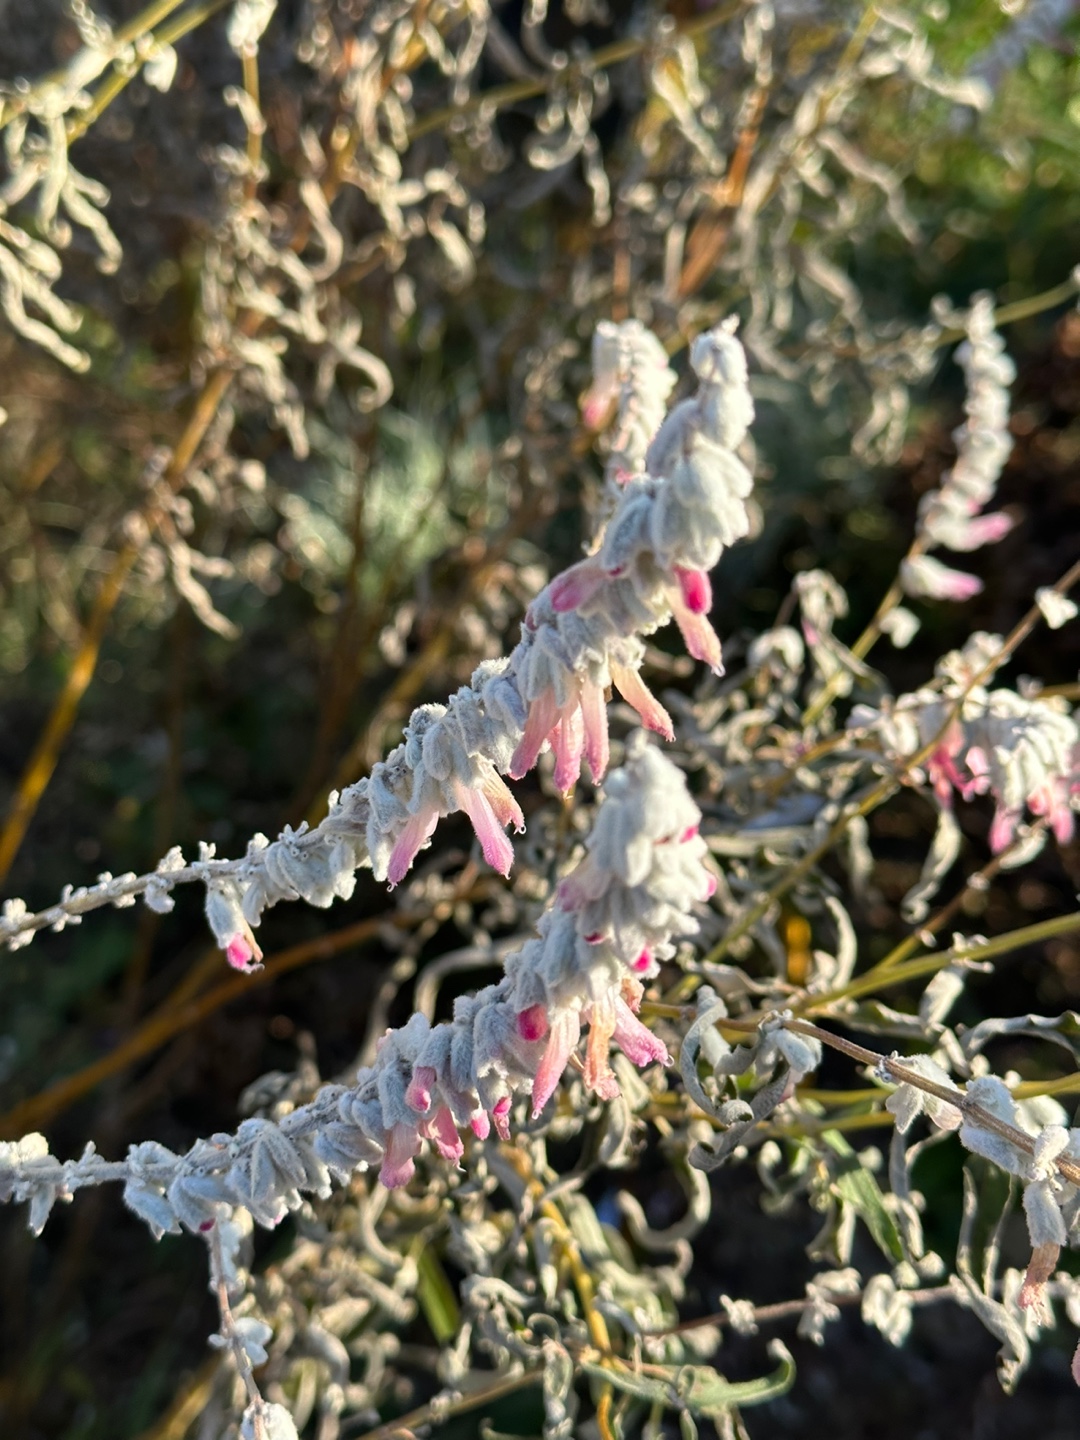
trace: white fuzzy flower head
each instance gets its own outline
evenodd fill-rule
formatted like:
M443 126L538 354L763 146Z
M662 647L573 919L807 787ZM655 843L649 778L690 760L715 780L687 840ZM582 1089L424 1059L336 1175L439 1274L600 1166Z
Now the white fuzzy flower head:
M259 1400L248 1406L243 1415L240 1432L241 1440L298 1440L298 1432L290 1412L282 1405Z
M1080 611L1080 607L1070 598L1049 587L1040 587L1035 594L1035 600L1046 623L1052 629L1058 629L1077 616Z

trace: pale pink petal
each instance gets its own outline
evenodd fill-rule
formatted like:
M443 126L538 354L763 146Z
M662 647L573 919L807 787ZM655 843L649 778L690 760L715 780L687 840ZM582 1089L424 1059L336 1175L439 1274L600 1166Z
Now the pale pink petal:
M989 834L989 842L992 853L997 854L1006 849L1013 839L1020 816L1020 812L999 806L994 815Z
M613 1037L616 1043L631 1062L640 1068L654 1061L669 1067L672 1062L663 1044L634 1014L626 1002L620 999L616 1001L616 1021Z
M500 1098L492 1109L491 1118L496 1132L501 1140L506 1141L510 1140L509 1117L512 1104L511 1096L507 1095Z
M523 736L514 753L509 769L509 776L514 779L520 779L536 764L541 748L548 739L558 717L558 709L553 691L548 689L531 702Z
M587 679L581 682L580 695L580 707L584 731L585 755L593 783L598 784L605 774L609 759L609 744L607 710L602 687Z
M556 1089L580 1035L580 1015L575 1009L564 1009L556 1012L552 1022L547 1045L537 1070L532 1089L532 1119L538 1117Z
M548 1031L548 1022L547 1011L541 1002L528 1007L517 1014L516 1021L518 1032L525 1041L537 1041L544 1038Z
M712 595L710 579L706 571L676 566L674 572L679 585L683 601L690 611L697 614L708 614L712 607Z
M585 393L582 402L582 415L584 427L597 432L603 428L608 414L612 407L615 396L610 388L606 387L599 390L591 388Z
M455 1165L460 1161L464 1147L449 1108L444 1105L438 1108L433 1116L424 1125L425 1135L433 1141L441 1157Z
M609 994L591 1006L588 1016L589 1030L586 1046L584 1073L585 1086L605 1100L615 1099L620 1093L617 1081L608 1061L610 1041L615 1029L616 1018L613 997Z
M642 680L638 671L612 662L610 666L613 683L623 698L638 714L645 726L670 741L674 738L673 725L670 716Z
M724 675L720 640L707 617L692 611L683 602L681 594L677 595L668 590L668 599L675 621L682 634L689 654L694 658L708 664L715 674Z
M477 1138L485 1141L490 1133L490 1121L486 1111L480 1110L473 1113L469 1119L470 1126Z
M1075 826L1074 814L1069 804L1063 800L1058 799L1049 812L1052 829L1056 839L1062 845L1069 843L1073 838Z
M500 825L513 824L517 833L523 833L525 829L524 816L518 803L498 774L492 774L483 784L483 791Z
M581 710L575 700L561 712L559 722L552 734L552 743L556 759L554 777L556 788L564 795L571 791L579 778L584 742L584 728Z
M953 788L963 792L968 783L958 769L954 752L943 745L938 747L930 757L927 763L927 770L936 795L944 807L951 808L952 799L951 792Z
M415 815L411 815L394 846L389 861L387 872L387 881L391 888L400 883L410 868L416 855L433 833L438 823L439 813L436 807L428 806L420 809Z
M430 1109L432 1097L431 1092L437 1078L437 1072L433 1067L417 1066L414 1071L405 1093L405 1103L422 1115Z
M989 785L988 777L990 772L990 765L984 750L977 746L973 746L968 749L965 758L965 763L974 778L973 784L979 785L978 793L984 793Z
M963 601L979 593L983 588L983 582L971 574L953 569L930 556L921 555L913 558L906 558L901 562L900 579L906 594L917 597Z
M415 1169L413 1158L420 1148L420 1136L413 1126L398 1123L390 1130L379 1176L380 1181L388 1188L397 1188L406 1184L412 1178Z
M1059 843L1066 844L1072 839L1074 827L1074 815L1067 798L1063 781L1049 781L1028 797L1028 805L1035 815L1044 816L1049 820L1054 834Z
M591 598L609 579L608 572L594 560L585 560L573 566L555 578L550 584L548 592L552 608L559 613L573 610Z
M1004 512L994 512L994 513L978 516L970 520L967 526L967 538L972 549L998 542L1014 528L1016 521L1012 516Z
M482 849L485 861L500 874L508 877L513 861L514 855L512 843L503 830L488 800L485 795L459 782L454 782L454 793L461 809L468 814Z

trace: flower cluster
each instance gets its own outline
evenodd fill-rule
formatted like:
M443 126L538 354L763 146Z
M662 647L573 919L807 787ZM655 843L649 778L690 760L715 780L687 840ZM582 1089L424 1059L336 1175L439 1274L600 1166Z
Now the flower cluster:
M242 861L218 861L209 846L191 866L174 850L151 876L108 878L35 917L16 905L0 922L0 939L19 944L46 924L61 928L95 905L130 903L141 892L154 909L171 909L173 886L193 878L207 884L207 920L232 965L246 970L261 957L253 931L268 905L299 898L321 907L352 894L356 868L370 863L376 878L399 884L443 816L461 810L469 816L488 864L507 875L514 855L505 827L523 828L523 815L502 777L522 778L548 747L555 753L555 783L565 794L577 783L583 759L595 784L601 781L608 764L607 690L613 686L649 728L671 739L671 719L639 675L645 652L642 639L674 617L691 655L722 671L720 642L708 618L712 594L708 574L726 547L747 534L751 474L736 454L753 416L744 352L730 320L695 339L689 356L699 389L660 422L674 378L661 345L638 321L600 325L593 354L598 376L585 409L617 400L616 431L627 471L595 554L555 578L529 607L519 645L507 659L483 663L446 705L422 705L409 717L402 742L364 779L331 797L328 817L314 829L287 830L273 842L256 835Z
M608 474L618 483L643 469L648 446L663 421L667 400L677 380L659 340L640 322L633 320L620 323L601 321L594 332L591 359L594 380L582 400L582 416L586 427L598 431L615 405L616 425L608 441Z
M1015 377L1015 367L1004 351L1004 342L995 330L992 298L984 293L975 298L966 319L967 339L958 349L956 359L964 370L967 390L965 423L953 434L958 450L957 461L938 489L926 494L920 507L919 537L925 547L941 546L949 550L967 552L997 541L1009 532L1014 522L1006 512L979 513L992 498L1013 444L1009 431L1009 386ZM982 581L966 572L958 571L921 552L904 560L900 579L906 593L911 596L964 600L982 591Z
M380 1178L389 1188L407 1183L424 1141L455 1165L463 1155L463 1128L485 1140L492 1131L507 1139L514 1096L529 1093L533 1119L545 1109L585 1028L584 1083L604 1099L620 1093L608 1056L612 1040L635 1066L670 1062L664 1044L636 1017L644 984L674 952L673 938L697 932L694 909L712 895L716 881L705 864L707 849L697 830L701 815L688 793L682 774L638 733L628 742L625 766L611 774L583 859L562 882L532 941L507 959L501 981L456 1001L452 1020L432 1026L420 1013L382 1037L373 1064L360 1070L353 1086L325 1086L313 1101L280 1120L248 1119L234 1136L214 1135L180 1157L151 1141L133 1148L124 1162L105 1162L90 1150L78 1161L58 1163L39 1135L0 1147L0 1200L30 1200L32 1226L39 1231L55 1201L85 1184L123 1179L127 1204L157 1232L206 1229L242 1204L260 1224L273 1225L299 1203L300 1191L327 1192L331 1176L344 1181L359 1167L378 1166Z
M700 380L699 395L675 409L646 456L649 473L628 481L596 555L555 579L530 607L521 642L506 662L484 665L447 708L426 707L412 716L404 744L374 771L368 786L368 844L375 873L398 881L442 813L465 808L473 820L488 862L506 874L512 856L501 826L521 815L496 772L520 778L535 764L543 748L554 750L556 786L565 793L576 783L583 755L595 784L603 778L608 756L605 690L613 684L649 727L670 738L672 722L639 677L644 652L640 639L674 614L694 656L720 667L719 643L706 616L711 598L706 570L717 562L723 545L747 533L744 500L752 479L734 453L752 414L743 352L726 325L695 341L691 362ZM639 326L629 325L629 342L614 353L631 357L621 390L622 414L650 415L661 367ZM615 343L609 334L600 347L602 355Z
M644 650L640 637L674 617L693 656L721 670L720 643L707 617L712 602L708 574L724 548L748 532L745 499L753 485L750 473L734 453L752 417L745 358L729 323L695 340L690 361L700 383L697 396L678 405L662 424L645 456L646 473L627 480L596 553L559 576L537 597L526 615L522 639L507 661L485 663L446 706L423 706L411 716L403 743L375 768L365 789L369 808L367 843L375 875L397 884L443 815L459 809L469 813L489 864L507 874L513 854L502 827L522 824L520 811L499 776L523 777L548 745L555 754L555 784L566 793L577 782L583 757L595 784L601 780L609 758L605 692L612 684L637 711L645 725L670 739L672 722L639 677ZM630 368L622 394L622 410L634 410L659 371L659 357L641 345L641 327L630 327L630 355L643 350L650 363ZM606 336L600 354L621 354L612 336ZM608 358L604 374L622 375ZM633 383L639 370L645 371L642 391Z
M1028 697L1004 688L989 691L981 686L970 686L971 656L983 656L1000 647L1000 638L979 633L972 638L967 651L948 656L938 665L939 686L900 696L881 711L858 705L850 717L849 728L877 733L891 759L908 758L936 740L926 763L927 775L941 808L950 809L954 790L966 800L989 792L996 804L990 834L991 849L998 854L1013 842L1025 811L1044 818L1061 844L1072 838L1080 756L1080 725L1060 698Z

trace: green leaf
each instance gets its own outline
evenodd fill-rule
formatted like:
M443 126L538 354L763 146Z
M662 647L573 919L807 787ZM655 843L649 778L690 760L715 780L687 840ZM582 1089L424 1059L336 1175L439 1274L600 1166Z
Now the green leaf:
M873 1238L886 1257L898 1263L905 1258L899 1233L894 1220L885 1207L883 1195L873 1175L861 1164L855 1151L839 1131L827 1130L822 1133L822 1140L841 1159L834 1172L833 1189L840 1199L851 1206L866 1225Z
M434 1249L430 1244L425 1244L417 1256L418 1270L417 1297L422 1311L439 1345L446 1345L457 1335L460 1328L460 1313L454 1291Z

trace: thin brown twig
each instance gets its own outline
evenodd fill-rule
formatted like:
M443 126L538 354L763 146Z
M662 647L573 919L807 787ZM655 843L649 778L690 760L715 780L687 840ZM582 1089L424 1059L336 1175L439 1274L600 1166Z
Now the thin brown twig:
M384 923L406 925L411 921L396 913L371 917L333 933L293 946L269 958L261 969L250 974L234 975L206 993L176 1003L171 996L143 1022L131 1036L94 1062L52 1084L34 1096L14 1106L0 1118L0 1135L17 1136L47 1124L103 1081L154 1051L174 1036L198 1024L219 1009L291 969L332 956L374 938ZM217 968L221 965L220 952L214 952Z
M436 1410L439 1417L439 1423L501 1399L522 1389L543 1383L543 1371L536 1370L497 1380L474 1391L464 1394L447 1406L433 1404L429 1402L393 1420L388 1421L363 1434L358 1440L402 1440L412 1436L419 1427L435 1423Z
M100 587L78 651L43 730L18 783L0 837L0 882L6 877L57 764L61 748L73 724L80 702L95 672L105 631L139 552L136 545L128 541L119 549ZM179 487L232 381L232 372L219 371L206 382L173 454L164 479L175 489Z
M687 256L678 280L677 293L679 301L693 295L715 269L722 256L730 234L733 215L741 205L750 166L768 99L768 89L758 85L751 94L746 122L739 136L726 176L717 188L716 208L700 218L688 237Z
M755 1307L752 1312L752 1319L756 1325L768 1324L801 1316L818 1303L808 1297ZM681 1333L708 1326L723 1328L731 1326L733 1317L726 1311L720 1311L681 1322L675 1325L645 1332L649 1338ZM931 1304L939 1300L956 1299L955 1292L948 1284L903 1292L913 1305ZM829 1294L830 1301L839 1306L852 1306L861 1304L865 1292L860 1291L852 1294Z
M870 1067L898 1085L910 1085L955 1107L966 1122L995 1134L1027 1155L1035 1155L1035 1137L998 1117L968 1097L965 1091L932 1080L913 1069L894 1056L885 1056L803 1020L791 1019L785 1022L785 1027L797 1033L811 1037ZM1080 1163L1060 1156L1054 1162L1059 1173L1072 1184L1080 1184Z

